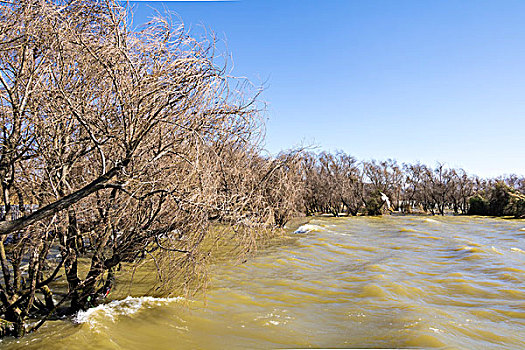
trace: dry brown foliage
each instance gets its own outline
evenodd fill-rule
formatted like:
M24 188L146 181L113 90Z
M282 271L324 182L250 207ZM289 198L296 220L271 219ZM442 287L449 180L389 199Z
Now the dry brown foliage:
M228 224L231 238L250 250L263 230L257 230L268 211L257 187L268 179L250 178L245 172L268 171L280 167L257 156L255 143L259 138L262 125L255 93L248 82L227 76L227 66L218 66L215 60L215 39L196 41L181 26L177 27L161 16L154 18L139 31L129 30L129 13L114 0L101 1L21 1L0 3L0 88L2 131L0 142L0 168L4 213L0 226L0 257L3 273L0 295L2 317L14 324L11 334L22 335L24 320L31 316L45 319L58 308L49 297L49 284L64 269L68 287L60 303L69 302L71 312L89 307L113 285L116 269L123 263L137 263L145 259L153 259L157 265L159 280L164 283L177 280L172 276L184 274L183 284L189 286L194 279L204 275L201 262L207 259L210 251L202 248L213 220ZM14 206L32 205L19 219L11 216ZM80 257L88 257L90 266L86 275L79 272ZM236 182L239 177L251 183L251 189Z

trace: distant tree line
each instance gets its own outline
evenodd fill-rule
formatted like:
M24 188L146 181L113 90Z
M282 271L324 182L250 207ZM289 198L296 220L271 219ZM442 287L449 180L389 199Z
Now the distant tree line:
M268 157L260 147L263 124L256 92L247 81L230 77L226 65L216 58L215 38L195 40L182 28L173 28L170 21L157 16L138 31L131 30L128 11L115 0L31 1L0 1L0 190L0 336L19 336L38 329L46 320L84 310L102 302L115 285L122 269L139 267L144 261L154 261L159 285L165 293L198 288L206 275L203 267L219 245L234 245L240 254L253 251L259 239L270 236L293 217L304 215L378 215L387 211L467 214L524 216L525 179L516 177L484 180L467 175L463 170L403 164L390 160L382 162L361 162L344 153L314 153L298 149Z
M230 169L241 169L242 173L238 175L236 188L243 193L249 188L253 196L253 188L257 188L257 207L252 207L250 212L277 227L282 227L292 218L297 216L328 215L334 216L381 215L387 213L439 215L473 215L506 216L517 218L525 218L525 177L514 175L486 179L467 174L465 170L451 168L439 163L434 167L418 163L414 164L401 164L391 159L384 161L361 161L341 151L336 153L322 152L318 153L301 150L282 152L275 157L263 156L261 152L238 152L236 158L229 158Z
M414 164L399 164L394 160L378 161L359 161L344 152L331 153L323 152L318 154L312 153L304 153L297 168L301 173L301 183L293 186L302 190L301 202L305 215L323 214L342 215L377 215L386 212L415 213L413 212L444 215L448 212L458 214L505 216L523 217L525 213L525 178L512 175L491 179L483 179L476 176L470 176L462 169L448 168L441 164L431 167L418 163Z

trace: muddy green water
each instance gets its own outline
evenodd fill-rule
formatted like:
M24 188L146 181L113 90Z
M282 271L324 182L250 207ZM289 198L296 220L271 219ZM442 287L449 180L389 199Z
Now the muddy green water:
M179 298L129 298L92 309L77 316L76 324L69 321L51 321L37 333L17 341L4 340L0 346L9 349L177 349L366 347L371 348L525 349L525 221L484 218L444 217L400 217L389 216L380 218L317 218L301 228L308 233L297 234L285 244L266 249L245 264L215 267L212 287L208 291L206 304L200 299L189 301Z

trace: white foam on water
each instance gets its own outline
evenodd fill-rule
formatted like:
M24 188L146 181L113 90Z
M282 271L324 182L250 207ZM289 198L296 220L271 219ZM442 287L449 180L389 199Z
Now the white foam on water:
M274 310L274 312L271 312L264 315L260 315L254 318L255 321L261 320L265 320L264 326L267 326L274 325L274 326L282 324L284 325L288 323L288 321L293 319L292 317L285 314L281 314L277 313L277 310ZM287 310L282 310L278 312L284 313L288 312L287 311Z
M519 252L521 253L525 253L525 251L522 250L522 249L514 247L511 247L511 251Z
M491 250L496 253L502 255L502 254L496 247L492 246L491 245Z
M429 329L433 331L435 333L443 333L443 332L442 330L437 328L429 327Z
M306 224L301 226L294 231L294 233L301 233L318 232L323 231L323 228L321 226L310 224Z
M144 308L149 308L186 300L184 297L164 298L158 298L146 296L144 297L133 297L129 296L122 300L117 300L91 308L85 311L78 312L73 321L80 324L85 323L95 327L98 323L96 319L101 317L105 320L111 320L113 323L118 316L127 316L132 315Z
M476 247L465 245L467 246L463 246L458 249L460 250L469 251L473 252L478 250L477 249Z

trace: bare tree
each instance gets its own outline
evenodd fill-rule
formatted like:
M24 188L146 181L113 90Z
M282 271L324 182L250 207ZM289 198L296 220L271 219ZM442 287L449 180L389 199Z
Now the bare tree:
M153 256L159 261L159 279L167 283L171 276L185 270L184 285L188 287L197 275L194 266L206 256L199 250L210 229L210 215L227 212L233 225L245 224L252 218L243 214L242 204L229 198L220 206L215 183L206 175L219 156L218 144L234 144L240 149L248 148L257 135L261 122L253 96L245 99L242 92L250 89L245 82L229 78L225 69L214 62L214 40L207 42L193 40L182 27L173 28L170 22L160 17L154 19L138 32L129 30L127 12L116 1L104 1L40 2L26 1L1 4L0 24L1 114L3 127L0 142L0 171L4 212L0 227L0 257L4 282L0 287L0 299L3 317L14 325L11 334L22 335L27 317L40 315L36 329L63 303L69 303L69 313L90 307L110 290L115 280L115 270L120 264L136 262L147 256ZM53 301L49 285L64 267L68 289L56 305ZM9 216L13 203L34 205L35 210L13 220ZM87 276L79 275L80 258L88 256L90 261ZM23 264L28 264L27 273L23 272Z

